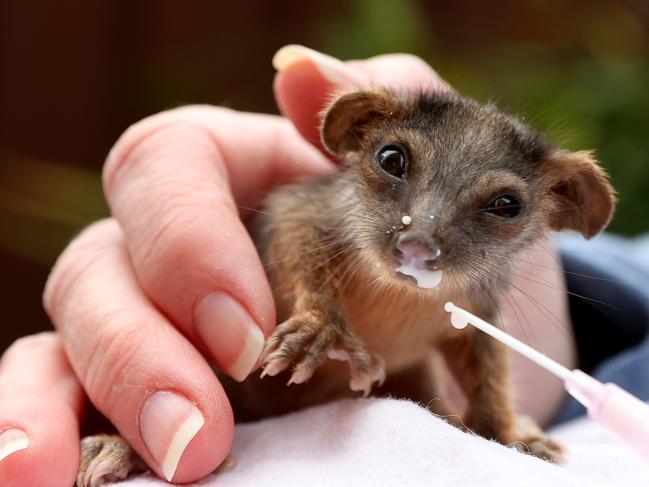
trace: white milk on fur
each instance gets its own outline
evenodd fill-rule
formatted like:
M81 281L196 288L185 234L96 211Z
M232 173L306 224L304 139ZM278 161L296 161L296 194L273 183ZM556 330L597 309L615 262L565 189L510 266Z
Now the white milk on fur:
M409 276L414 277L417 282L417 286L420 288L429 289L435 288L440 284L443 275L443 271L439 270L417 269L411 261L406 264L403 264L396 268L396 271Z

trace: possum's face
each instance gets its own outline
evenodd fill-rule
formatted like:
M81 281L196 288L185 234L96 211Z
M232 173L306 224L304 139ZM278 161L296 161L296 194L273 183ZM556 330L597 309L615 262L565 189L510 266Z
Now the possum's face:
M448 290L465 291L497 285L506 275L513 256L549 229L575 229L590 238L603 229L610 219L614 205L613 193L604 173L588 152L569 153L551 146L535 133L515 119L474 101L451 94L423 94L395 95L383 90L352 92L337 99L325 114L322 135L325 146L340 157L355 176L358 204L346 218L347 232L370 268L392 283L423 288L443 287Z

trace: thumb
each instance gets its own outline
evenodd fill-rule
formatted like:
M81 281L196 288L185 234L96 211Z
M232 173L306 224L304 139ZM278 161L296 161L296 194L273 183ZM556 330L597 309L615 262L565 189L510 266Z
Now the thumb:
M275 95L279 108L283 115L290 119L304 138L313 144L322 149L319 136L320 114L333 92L372 85L377 85L394 89L451 90L449 86L431 67L418 57L406 54L390 54L377 56L366 60L343 61L300 45L288 45L278 50L273 59L273 65L278 72L275 78L274 87Z

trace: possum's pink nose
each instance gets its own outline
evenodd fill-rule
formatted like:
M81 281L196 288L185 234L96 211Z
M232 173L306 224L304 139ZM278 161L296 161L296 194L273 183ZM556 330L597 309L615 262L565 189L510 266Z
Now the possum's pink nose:
M402 265L412 265L416 269L432 269L441 254L440 248L432 238L421 232L405 232L398 235L395 245L397 261Z

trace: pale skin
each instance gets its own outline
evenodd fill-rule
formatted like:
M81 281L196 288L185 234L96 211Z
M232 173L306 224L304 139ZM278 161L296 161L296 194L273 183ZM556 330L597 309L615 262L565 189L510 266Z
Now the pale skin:
M189 399L202 413L205 423L183 451L172 479L178 483L198 480L213 471L228 455L233 435L232 408L209 364L240 380L252 371L257 361L256 337L267 337L275 327L275 312L271 291L255 249L241 221L269 190L279 185L306 180L336 169L322 151L318 141L317 114L332 91L370 84L407 87L424 86L447 87L437 74L419 59L405 55L392 55L345 63L311 52L293 49L278 60L274 90L283 117L242 113L216 107L186 107L158 114L132 126L116 143L104 168L104 187L114 217L92 225L73 241L57 262L46 288L44 304L58 332L22 338L7 351L0 362L0 432L11 427L26 431L30 446L0 459L0 485L72 485L77 474L79 454L79 425L87 397L112 422L154 472L163 476L162 464L149 449L140 429L142 405L155 390L171 390ZM545 240L517 260L512 289L503 292L502 311L507 330L570 367L576 361L560 265L551 240ZM561 385L536 367L514 357L520 410L545 423L552 417L563 397ZM243 327L217 318L212 306L200 305L213 292L229 295L248 318Z

